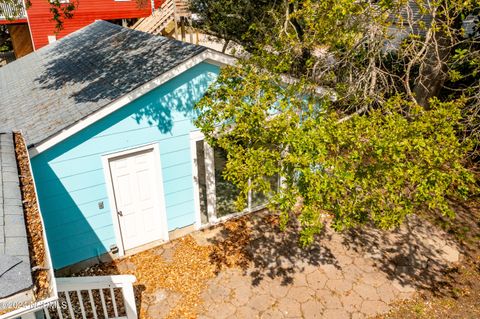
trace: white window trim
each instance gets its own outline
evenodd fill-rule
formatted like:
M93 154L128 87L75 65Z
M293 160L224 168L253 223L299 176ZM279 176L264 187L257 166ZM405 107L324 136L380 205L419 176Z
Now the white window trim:
M216 223L219 219L216 214L216 188L215 175L214 150L204 139L205 166L206 180L207 206L207 214L209 222Z
M198 181L198 161L196 149L196 142L204 140L204 134L200 131L194 131L190 133L190 145L192 161L192 172L194 195L195 217L195 229L200 229L205 226L201 221L201 214L199 192L200 189ZM206 182L207 194L207 214L209 223L217 223L218 219L216 216L216 199L215 174L213 165L207 165L207 162L205 166L205 171L207 183ZM214 157L213 148L211 147L204 141L204 148L205 160L213 164Z
M132 154L148 150L152 150L155 160L155 167L157 175L158 186L160 201L160 209L162 228L162 233L159 239L164 240L165 242L169 241L168 225L163 183L162 169L159 146L158 142L136 147L112 153L105 154L101 156L109 204L115 236L115 240L118 250L118 256L120 257L125 256L125 251L121 234L121 230L117 212L118 210L116 205L115 196L109 161L114 158L130 154Z
M221 223L225 221L243 216L266 208L268 205L259 205L252 207L252 195L250 191L248 198L248 207L242 211L225 216L217 217L216 212L216 193L214 163L214 154L213 149L205 140L204 143L205 165L207 196L207 209L208 223L202 224L201 220L201 214L199 192L200 189L198 181L198 160L196 150L196 142L206 139L201 131L192 131L190 134L190 144L192 163L192 177L194 196L195 220L195 229L198 230L206 228Z
M194 200L195 216L195 229L197 230L202 227L201 218L200 199L199 194L198 171L198 162L196 146L196 142L203 140L204 138L203 134L199 131L195 131L190 133L190 148L192 161L192 171Z

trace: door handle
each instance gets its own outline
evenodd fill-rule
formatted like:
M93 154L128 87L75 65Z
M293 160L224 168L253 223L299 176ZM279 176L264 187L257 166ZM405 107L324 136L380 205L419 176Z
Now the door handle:
M123 216L123 212L121 211L117 211L117 213L119 216Z

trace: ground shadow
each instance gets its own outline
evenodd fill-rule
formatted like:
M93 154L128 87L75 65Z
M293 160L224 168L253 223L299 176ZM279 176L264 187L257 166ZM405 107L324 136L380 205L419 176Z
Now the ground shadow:
M333 253L328 247L318 244L313 245L307 248L300 248L299 243L298 228L292 221L285 231L280 231L277 216L263 212L258 214L243 217L226 223L214 238L208 239L214 248L210 256L211 261L219 272L226 267L238 266L252 277L252 285L257 285L265 278L281 278L283 286L293 283L294 274L303 271L307 265L316 266L329 264L341 269ZM330 239L329 235L323 231L318 237L317 243Z
M360 253L371 258L375 266L386 274L388 279L397 281L402 286L407 286L430 291L436 294L443 294L450 290L451 286L449 282L456 270L454 263L458 252L455 244L449 240L445 233L441 232L432 225L416 216L409 216L402 226L392 231L384 231L368 227L350 229L342 234L344 248Z
M332 265L341 270L342 264L336 255L340 252L366 259L371 262L375 268L385 273L388 279L396 282L400 285L432 291L437 294L448 293L450 287L449 280L457 270L447 259L455 255L456 244L447 239L447 235L431 224L412 215L401 228L391 231L382 231L368 227L354 229L341 233L336 233L327 225L311 247L305 248L299 246L298 226L292 224L285 232L279 231L277 218L264 212L257 216L243 217L225 224L215 237L208 240L215 247L210 257L218 272L227 267L238 266L251 277L253 285L257 285L265 278L281 278L283 285L292 284L295 273L301 272L308 266Z
M459 248L464 256L465 255L472 259L479 255L480 251L480 195L476 195L466 202L462 201L450 201L451 206L455 212L455 218L453 219L438 213L434 213L422 216L423 217L441 228L454 238L457 243L459 243Z

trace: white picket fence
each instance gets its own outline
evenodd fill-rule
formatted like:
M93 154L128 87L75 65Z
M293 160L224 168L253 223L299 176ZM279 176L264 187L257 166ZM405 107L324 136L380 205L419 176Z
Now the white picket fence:
M18 310L0 317L0 319L30 319L37 318L43 314L43 317L47 319L118 319L138 319L137 314L133 284L136 280L135 276L129 275L116 275L112 276L73 277L65 278L56 278L56 283L58 291L58 297L51 301L42 303L37 307L32 307Z

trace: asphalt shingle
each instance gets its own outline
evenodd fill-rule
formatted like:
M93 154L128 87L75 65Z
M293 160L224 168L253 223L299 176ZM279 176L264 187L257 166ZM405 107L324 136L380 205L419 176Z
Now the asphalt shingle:
M104 21L97 21L75 32L66 37L9 64L0 69L0 91L2 95L0 102L0 131L21 130L28 146L39 143L65 129L145 83L168 71L205 50L205 47L189 44L159 36L149 34L115 25Z

